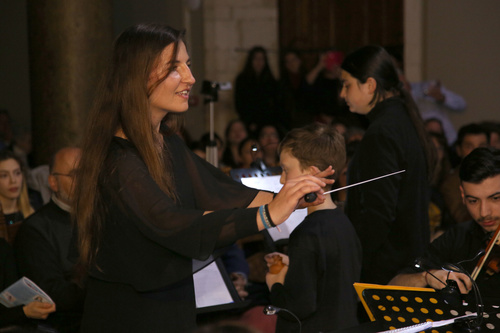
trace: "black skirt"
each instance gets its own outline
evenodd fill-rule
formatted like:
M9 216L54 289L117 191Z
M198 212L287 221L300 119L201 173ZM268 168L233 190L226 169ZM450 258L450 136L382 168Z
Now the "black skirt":
M114 332L129 333L191 332L196 328L196 321L194 289L192 278L185 279L175 284L159 290L145 293L136 291L129 285L107 282L89 277L83 319L81 329L81 333L109 333Z

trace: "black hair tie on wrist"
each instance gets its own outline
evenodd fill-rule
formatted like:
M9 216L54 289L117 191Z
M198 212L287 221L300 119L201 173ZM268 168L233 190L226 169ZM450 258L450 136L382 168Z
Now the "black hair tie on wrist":
M265 210L265 212L267 219L268 217L268 222L270 223L272 227L276 227L276 225L272 220L269 212L268 205L266 205L264 206Z

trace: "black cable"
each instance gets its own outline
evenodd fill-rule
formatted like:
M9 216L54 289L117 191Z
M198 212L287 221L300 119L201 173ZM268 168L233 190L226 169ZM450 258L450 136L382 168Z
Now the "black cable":
M270 305L266 306L265 306L263 310L263 313L267 315L274 315L281 311L288 313L293 316L298 323L299 325L299 333L301 332L301 322L299 318L293 313L290 311L286 309L277 307Z

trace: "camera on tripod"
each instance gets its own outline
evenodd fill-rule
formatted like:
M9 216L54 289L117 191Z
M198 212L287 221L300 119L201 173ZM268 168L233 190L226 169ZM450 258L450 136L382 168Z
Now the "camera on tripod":
M220 82L204 80L202 83L201 95L205 95L205 102L214 102L218 100L218 91L231 90L232 86L231 82Z

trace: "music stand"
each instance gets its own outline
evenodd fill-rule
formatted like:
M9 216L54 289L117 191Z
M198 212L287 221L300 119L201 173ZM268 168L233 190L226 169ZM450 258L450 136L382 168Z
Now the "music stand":
M406 327L428 321L438 321L452 319L476 312L476 305L471 303L459 305L447 304L440 293L433 289L429 288L418 288L357 283L354 286L363 305L369 316L372 321L380 321L385 329L392 330ZM481 328L481 332L496 332L500 330L500 315L498 306L485 306L485 314ZM464 331L453 324L440 327L435 327L431 329L431 333L458 333Z

